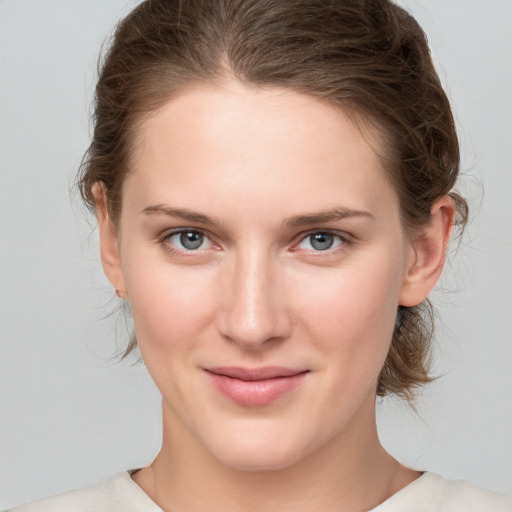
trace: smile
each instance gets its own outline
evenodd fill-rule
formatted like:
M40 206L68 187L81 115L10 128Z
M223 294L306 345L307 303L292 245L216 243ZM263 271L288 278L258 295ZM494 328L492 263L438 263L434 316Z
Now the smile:
M205 369L212 384L219 392L239 405L249 407L260 407L268 405L293 390L298 386L309 371L278 367L267 367L251 369L236 367L218 367Z

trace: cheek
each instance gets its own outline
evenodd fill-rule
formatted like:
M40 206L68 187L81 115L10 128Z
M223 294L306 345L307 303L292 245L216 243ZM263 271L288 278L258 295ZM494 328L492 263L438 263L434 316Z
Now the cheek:
M212 296L204 291L209 287L207 279L195 270L195 277L189 272L164 264L145 269L135 266L129 269L127 284L139 350L146 366L160 392L174 404L188 402L187 391L193 387L193 369L197 363L195 355L200 349L203 340L211 334L212 318Z
M165 357L164 353L188 348L199 339L199 335L204 329L205 325L211 324L212 314L212 294L207 292L211 287L208 276L196 268L176 268L163 262L147 266L127 264L125 270L127 288L138 340L141 352L157 351L156 357Z
M301 318L305 329L309 330L309 338L313 340L321 350L332 355L345 374L353 374L360 373L376 375L380 370L388 352L395 321L400 283L398 266L386 265L359 265L347 266L326 278L310 281L307 286L302 286L302 292L294 291L295 296L300 297L300 310L296 317Z

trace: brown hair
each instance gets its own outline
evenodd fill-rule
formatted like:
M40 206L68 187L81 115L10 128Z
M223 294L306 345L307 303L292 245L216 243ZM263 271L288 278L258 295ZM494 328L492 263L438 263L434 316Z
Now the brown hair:
M145 0L118 25L103 61L96 90L93 139L83 161L77 181L85 203L94 211L93 184L100 181L106 189L111 220L116 224L122 204L121 190L126 174L138 124L180 91L193 84L221 82L230 76L251 87L279 86L317 97L379 127L383 135L386 167L398 193L404 226L411 230L428 221L434 200L449 193L457 207L461 226L467 220L466 202L452 191L459 171L459 147L450 105L433 66L425 34L414 19L403 9L386 0ZM432 308L426 300L421 306L406 308L400 307L389 353L379 378L377 394L394 393L411 400L415 386L429 381ZM134 338L125 353L131 351L136 344Z

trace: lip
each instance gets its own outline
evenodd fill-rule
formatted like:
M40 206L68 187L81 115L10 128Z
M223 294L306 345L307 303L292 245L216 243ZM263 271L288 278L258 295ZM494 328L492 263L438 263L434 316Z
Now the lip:
M298 387L309 370L296 369L274 366L256 368L230 367L217 367L204 369L216 390L239 405L250 407L261 407L270 404Z

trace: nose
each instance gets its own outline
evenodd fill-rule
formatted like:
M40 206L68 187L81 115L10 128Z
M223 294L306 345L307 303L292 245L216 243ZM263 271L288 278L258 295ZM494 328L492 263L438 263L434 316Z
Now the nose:
M221 291L222 297L220 301L222 305L219 315L219 326L222 336L226 339L237 344L246 349L259 349L264 345L284 339L289 336L292 323L286 301L286 297L279 265L266 255L258 255L255 250L235 258L230 268L225 270Z

